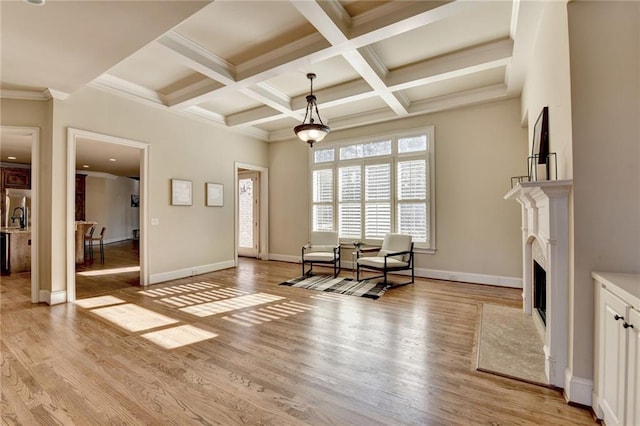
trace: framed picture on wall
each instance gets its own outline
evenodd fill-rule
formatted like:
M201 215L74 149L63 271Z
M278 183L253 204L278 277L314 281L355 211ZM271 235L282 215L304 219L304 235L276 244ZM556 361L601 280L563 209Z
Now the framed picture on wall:
M206 206L223 206L223 184L212 183L206 182Z
M192 206L192 181L186 180L175 179L171 179L171 204L181 206Z

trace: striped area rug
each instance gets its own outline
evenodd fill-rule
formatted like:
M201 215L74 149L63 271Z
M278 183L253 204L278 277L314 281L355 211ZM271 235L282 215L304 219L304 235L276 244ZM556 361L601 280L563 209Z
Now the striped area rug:
M289 280L280 284L295 287L327 292L377 299L384 294L388 287L387 285L380 283L378 279L358 281L349 278L337 277L322 275L317 275L309 277L300 277Z

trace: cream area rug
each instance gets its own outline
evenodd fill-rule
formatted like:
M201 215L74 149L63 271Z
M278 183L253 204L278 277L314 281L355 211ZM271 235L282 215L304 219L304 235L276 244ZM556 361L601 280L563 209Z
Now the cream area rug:
M524 313L522 309L489 304L482 304L481 316L478 339L477 360L477 370L496 374L536 384L548 386L545 373L545 364L542 338L535 325L532 317Z

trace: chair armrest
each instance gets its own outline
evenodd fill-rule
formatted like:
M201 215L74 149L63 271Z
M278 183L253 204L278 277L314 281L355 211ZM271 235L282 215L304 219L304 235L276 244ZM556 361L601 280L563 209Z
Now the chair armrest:
M365 247L361 246L356 248L356 258L359 259L362 253L365 253L379 251L380 249L380 247L373 246Z
M368 247L361 247L357 250L361 252L366 252L379 251L380 249L380 247L372 246Z
M387 253L384 256L384 257L397 256L399 255L410 254L414 251L411 250L407 250L403 251Z

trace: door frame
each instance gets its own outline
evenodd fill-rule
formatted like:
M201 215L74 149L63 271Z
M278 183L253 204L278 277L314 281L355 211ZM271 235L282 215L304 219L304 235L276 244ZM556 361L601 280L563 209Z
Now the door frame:
M36 127L4 126L0 126L2 133L21 136L30 136L31 140L30 144L31 148L31 206L31 265L30 269L31 279L31 303L40 303L39 274L39 259L38 255L39 239L39 224L38 220L39 214L39 173L40 167L39 163L40 153L40 129Z
M253 257L257 259L260 251L260 232L261 224L259 215L261 210L260 189L260 173L252 170L243 169L238 171L238 181L245 179L251 179L254 183L252 194L252 234L254 245L252 248L244 247L240 247L238 241L238 256ZM239 230L240 224L240 206L239 208L237 217L238 223L238 235L240 234ZM251 255L247 254L251 250Z
M149 204L148 200L149 188L149 144L147 143L68 127L67 132L67 234L66 246L67 266L67 302L72 302L76 300L76 283L75 276L76 272L75 257L75 201L76 147L78 138L86 138L101 142L126 146L139 149L140 153L140 237L139 241L140 279L140 285L146 287L149 283L149 266L147 245L148 237L146 230L149 216Z
M234 254L234 260L235 266L238 266L239 225L238 217L239 213L239 198L238 194L239 188L238 181L239 177L239 173L241 169L258 172L259 176L259 197L260 201L259 218L260 223L258 257L258 259L269 260L269 218L268 213L269 209L268 200L268 168L256 165L238 162L235 162L234 173L234 231L235 235Z

